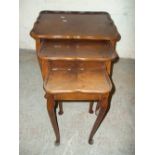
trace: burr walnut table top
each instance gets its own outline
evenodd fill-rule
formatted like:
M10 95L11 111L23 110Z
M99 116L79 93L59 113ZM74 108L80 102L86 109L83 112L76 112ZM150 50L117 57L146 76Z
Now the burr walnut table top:
M55 40L56 41L50 40L44 40L42 44L40 50L40 52L38 52L38 56L42 59L55 60L75 60L100 61L104 61L116 59L117 55L114 49L113 49L110 41L83 41L75 40L77 41L65 40L61 41Z
M110 16L107 12L78 12L50 11L42 11L37 19L31 32L31 36L36 39L39 38L60 39L82 39L109 40L113 40L118 41L120 38L120 36L115 25Z

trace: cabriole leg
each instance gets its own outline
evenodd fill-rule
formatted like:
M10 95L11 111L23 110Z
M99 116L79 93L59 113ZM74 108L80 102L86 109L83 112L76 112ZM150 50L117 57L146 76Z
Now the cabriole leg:
M102 98L100 106L100 110L96 120L91 131L88 142L90 143L88 144L93 144L93 137L95 134L98 128L105 117L108 110L108 104L109 106L108 101L108 97L103 97L105 98Z
M56 111L54 97L52 95L48 95L47 98L47 108L51 123L53 127L55 134L56 138L55 145L59 145L60 143L60 136L59 129L57 121Z

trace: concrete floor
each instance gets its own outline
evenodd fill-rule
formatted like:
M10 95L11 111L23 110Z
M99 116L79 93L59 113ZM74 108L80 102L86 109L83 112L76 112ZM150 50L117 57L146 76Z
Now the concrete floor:
M113 96L111 103L111 108L107 116L101 125L94 137L94 144L89 146L88 141L88 137L93 124L96 118L95 114L88 114L88 103L74 102L64 104L64 115L58 117L58 121L60 129L61 138L61 142L60 146L54 146L55 136L53 130L50 123L48 115L46 109L46 102L44 98L44 92L42 88L42 80L39 66L37 62L36 56L34 51L20 50L20 151L19 149L21 155L134 155L135 150L134 135L135 124L134 123L134 107L135 109L134 100L134 91L135 87L134 80L134 67L135 63L134 60L126 59L121 59L114 65L114 69L112 79L115 84L116 90Z

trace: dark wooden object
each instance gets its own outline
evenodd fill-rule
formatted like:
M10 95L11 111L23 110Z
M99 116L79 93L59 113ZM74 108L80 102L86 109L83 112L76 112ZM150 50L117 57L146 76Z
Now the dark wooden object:
M91 132L89 139L89 143L92 144L94 134L104 118L109 108L108 98L112 88L111 79L110 81L111 65L112 61L117 58L116 50L115 52L116 42L121 38L109 14L105 12L74 12L52 11L42 11L36 21L32 30L30 34L36 41L36 47L37 55L41 71L44 84L45 96L47 100L47 108L49 115L56 137L56 144L60 144L60 136L58 124L57 120L56 109L59 104L59 115L63 114L62 102L68 100L76 100L80 101L83 100L90 102L89 112L93 114L93 102L97 100L97 104L95 112L98 115Z
M112 40L117 41L121 38L110 16L107 12L75 12L70 11L66 12L62 11L42 11L37 19L37 21L35 22L33 30L31 32L31 36L36 39L65 39L77 39L102 40Z
M105 61L114 60L117 56L117 55L110 41L83 41L71 40L59 41L61 40L54 41L48 40L44 40L42 43L42 44L39 54L38 52L38 56L42 59L49 60L74 60L95 61Z

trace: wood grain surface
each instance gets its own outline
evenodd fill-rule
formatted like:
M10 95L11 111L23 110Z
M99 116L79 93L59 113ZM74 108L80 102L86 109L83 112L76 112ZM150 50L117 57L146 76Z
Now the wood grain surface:
M115 40L115 41L120 39L120 36L115 25L110 16L107 12L77 12L52 11L41 11L39 15L30 34L34 39L39 38L60 39L93 39L100 40L98 39L105 40Z
M52 94L59 93L71 93L75 92L92 93L102 93L102 94L110 92L112 85L108 76L107 72L103 69L88 70L80 68L79 69L75 68L74 69L62 70L51 70L45 82L44 83L44 87L45 91Z
M114 60L117 56L116 52L115 51L112 46L110 41L88 41L70 40L65 40L61 41L57 40L44 40L41 45L41 48L39 54L38 52L38 56L42 59L55 60L83 60L85 61L90 60L88 61L94 60L103 61Z

